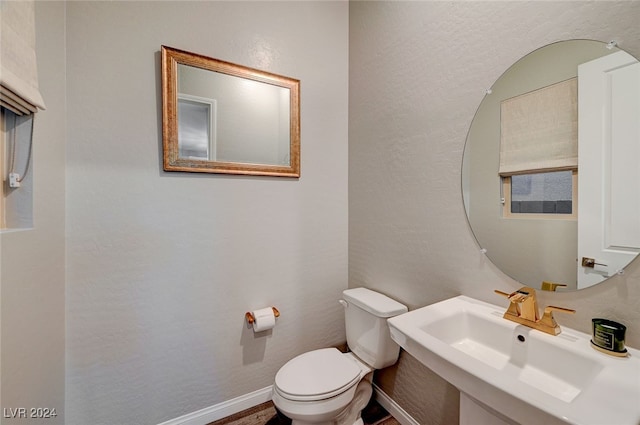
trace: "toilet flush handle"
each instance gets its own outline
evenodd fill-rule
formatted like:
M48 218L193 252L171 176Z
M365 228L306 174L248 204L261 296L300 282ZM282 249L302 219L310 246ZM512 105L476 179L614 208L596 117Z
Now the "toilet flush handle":
M340 299L339 302L344 308L347 308L349 306L348 302L342 299Z

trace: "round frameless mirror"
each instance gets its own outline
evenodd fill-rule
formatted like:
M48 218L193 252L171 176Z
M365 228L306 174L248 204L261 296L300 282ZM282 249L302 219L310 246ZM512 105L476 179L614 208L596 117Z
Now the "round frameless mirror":
M519 60L498 79L481 103L471 125L464 150L462 170L462 194L469 223L476 239L491 261L509 276L528 286L551 290L574 290L591 286L621 272L640 252L640 74L640 65L637 60L611 43L587 40L572 40L554 43L538 49Z

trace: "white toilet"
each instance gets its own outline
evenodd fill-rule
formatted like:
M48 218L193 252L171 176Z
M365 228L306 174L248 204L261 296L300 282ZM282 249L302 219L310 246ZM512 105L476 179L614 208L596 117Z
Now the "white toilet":
M356 288L343 291L343 298L340 302L345 308L345 323L348 345L352 352L342 353L334 347L311 351L300 355L287 362L276 374L272 398L273 402L280 412L292 419L292 425L314 424L319 425L362 425L361 411L368 403L372 393L371 381L374 370L390 366L398 360L399 346L391 339L387 319L408 311L407 307L383 295L365 288Z

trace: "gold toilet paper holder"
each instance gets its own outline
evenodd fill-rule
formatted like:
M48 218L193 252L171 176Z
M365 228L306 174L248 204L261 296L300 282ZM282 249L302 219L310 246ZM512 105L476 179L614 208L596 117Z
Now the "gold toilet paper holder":
M245 313L245 317L246 321L250 324L253 324L255 320L255 318L251 312L247 312ZM280 316L280 314L279 310L275 307L271 307L276 318Z

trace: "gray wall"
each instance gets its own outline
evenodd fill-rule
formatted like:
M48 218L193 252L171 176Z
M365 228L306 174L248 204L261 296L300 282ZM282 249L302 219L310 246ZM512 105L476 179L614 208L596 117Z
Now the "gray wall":
M350 2L349 213L349 286L365 286L382 291L415 308L462 294L500 305L505 301L493 293L493 289L516 290L520 285L501 272L482 255L467 223L461 198L460 179L462 154L468 129L485 92L510 65L532 50L561 39L584 38L606 41L616 37L623 48L640 58L640 2L357 2ZM552 304L577 309L576 315L558 317L560 323L586 332L590 332L590 319L598 315L629 324L628 345L640 347L640 316L640 262L635 261L624 276L616 276L609 282L576 293L540 295L542 305ZM399 364L378 374L378 383L421 424L454 424L458 414L458 392L403 352Z
M342 342L345 338L342 307L336 302L347 285L347 183L348 3L344 2L71 2L67 3L67 99L68 103L67 178L67 425L152 424L175 418L272 385L278 367L301 352ZM301 179L166 173L161 168L160 49L161 44L300 79L302 104ZM257 338L244 322L245 311L275 305L282 314L275 329Z
M35 9L36 25L36 48L38 60L39 85L48 110L38 112L34 126L32 174L33 180L33 227L29 229L0 232L0 288L1 292L0 319L0 383L1 407L9 409L38 407L55 409L57 416L53 418L1 419L4 425L16 423L23 425L44 423L55 425L64 423L65 315L65 141L66 134L64 35L65 10L62 2L37 2Z

